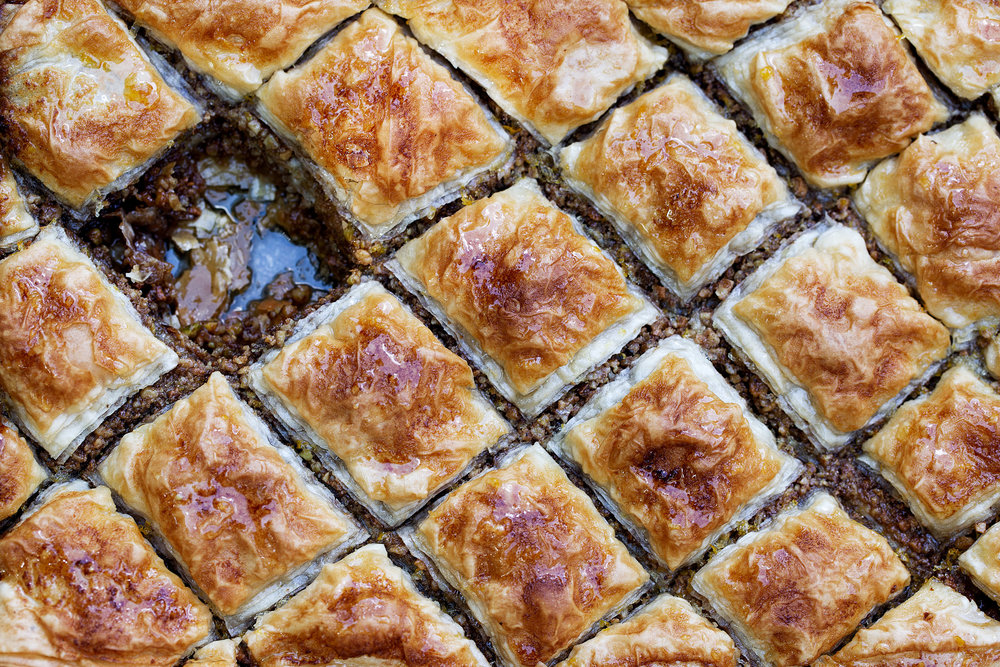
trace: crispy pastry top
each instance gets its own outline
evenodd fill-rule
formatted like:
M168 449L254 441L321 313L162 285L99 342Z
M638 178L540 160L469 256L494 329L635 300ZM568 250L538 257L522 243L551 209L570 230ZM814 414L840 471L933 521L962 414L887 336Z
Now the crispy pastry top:
M678 39L710 54L722 54L731 49L736 41L747 35L749 28L753 25L767 20L782 13L791 0L701 0L694 2L690 0L627 0L629 6L636 16L659 32Z
M28 443L12 428L0 419L0 521L12 516L31 495L46 477L46 473L37 462Z

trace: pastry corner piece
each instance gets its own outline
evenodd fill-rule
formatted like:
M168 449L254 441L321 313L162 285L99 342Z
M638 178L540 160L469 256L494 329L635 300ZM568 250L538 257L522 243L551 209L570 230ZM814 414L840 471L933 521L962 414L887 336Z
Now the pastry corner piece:
M253 630L243 637L249 651L260 667L297 667L301 665L339 665L343 664L386 665L445 665L457 667L485 667L489 664L474 643L465 637L462 628L443 611L437 603L421 595L406 572L390 562L383 544L371 544L356 551L336 563L326 565L313 583L275 610L260 617Z
M238 641L233 639L215 641L200 648L194 655L192 659L185 663L183 667L238 667Z
M373 7L344 28L311 59L292 70L277 73L257 93L261 116L310 160L316 174L340 207L366 237L386 237L454 196L477 175L505 164L512 151L512 142L496 121L446 68L434 61L415 40L406 35L395 19Z
M38 463L30 446L18 433L15 429L0 418L0 523L14 515L48 477L44 468Z
M310 315L284 347L267 354L251 371L252 385L267 407L280 418L292 433L315 446L344 485L374 514L393 526L406 519L443 487L462 473L471 461L509 431L509 425L477 390L469 363L446 348L398 299L372 280L353 287L344 297Z
M815 663L815 667L868 667L874 665L924 664L929 665L1000 665L1000 624L982 612L974 602L939 581L931 579L907 601L888 612L870 627L859 630L853 639L834 655L822 657Z
M460 592L491 637L502 662L509 667L531 667L550 661L571 645L600 620L635 600L647 583L649 576L615 536L614 531L584 492L573 485L562 470L538 444L515 452L501 467L485 473L455 489L406 536L413 546L431 559L445 579Z
M254 92L275 72L290 66L315 42L346 19L370 6L369 0L237 0L217 4L208 0L114 0L160 41L179 50L188 64L197 71L209 77L214 87L227 97L235 99Z
M902 591L909 584L910 575L884 538L850 518L831 495L823 492L815 494L805 508L783 512L769 529L747 535L718 553L692 578L693 589L707 601L765 666L782 667L809 664L852 632L870 612Z
M210 612L167 567L143 537L134 520L117 512L107 487L89 489L81 481L52 488L40 506L25 517L0 540L0 664L31 667L171 667L207 638L213 627Z
M785 247L736 288L714 314L714 322L731 343L751 360L793 420L824 450L841 448L858 429L892 412L915 387L929 376L948 352L951 336L945 327L927 314L890 272L872 259L859 232L834 224L810 230Z
M618 518L672 571L698 558L718 536L754 514L766 501L783 491L803 469L796 459L779 451L770 430L751 414L743 398L722 378L697 344L673 335L642 356L627 372L600 390L552 443L558 451L580 467Z
M642 37L630 20L627 4L618 0L531 0L511 3L506 0L460 0L441 2L434 0L378 0L381 8L405 18L416 37L444 55L452 64L478 82L503 110L550 144L557 144L576 128L597 119L622 94L657 71L666 60L666 51Z
M160 534L174 557L231 628L240 628L250 617L305 583L320 564L315 560L359 541L363 532L318 482L312 481L294 453L275 443L263 422L242 403L221 374L214 373L208 382L153 421L126 435L99 467L101 477L129 507L144 518Z
M34 236L38 231L39 227L37 222L27 209L25 200L20 191L8 161L0 154L0 250L4 250L15 246L19 243Z
M754 249L766 236L773 224L796 214L801 207L763 155L745 139L732 121L724 118L702 91L685 76L675 74L664 84L614 111L588 139L565 148L559 156L567 182L589 199L613 222L629 245L671 291L683 299L690 299L705 285L719 276L737 257Z
M832 0L808 7L782 23L765 28L714 64L728 87L749 108L771 144L795 163L808 181L821 189L860 183L871 163L900 151L915 136L947 118L947 108L937 100L908 53L891 22L874 3L864 0Z
M1000 603L1000 523L996 523L988 530L968 549L960 556L958 562L960 566L970 577L977 586L992 598Z
M602 630L593 638L575 647L565 661L558 663L557 667L606 667L610 665L636 665L720 667L737 667L740 655L732 639L702 616L686 600L665 593L620 623Z
M980 113L975 113L963 122L940 132L920 136L899 155L884 161L872 169L864 183L854 194L855 203L880 242L903 270L910 274L927 310L951 328L961 330L975 324L1000 321L1000 280L997 253L1000 248L1000 211L996 206L996 194L1000 189L1000 140L993 123Z
M509 189L473 203L441 221L398 251L392 268L403 283L449 328L502 394L529 416L537 415L585 373L608 359L659 315L655 307L630 284L614 261L581 231L576 221L545 198L534 180L522 179Z
M943 375L934 391L904 404L881 430L864 444L865 461L877 469L903 497L917 518L939 538L951 537L991 515L1000 500L1000 407L1000 396L983 380L965 366L959 365L949 370Z
M0 261L0 394L20 426L54 457L63 461L100 422L132 396L178 364L179 356L145 328L132 304L70 240L61 229L51 224L27 247Z
M907 40L913 44L922 59L944 84L961 97L973 100L987 91L996 96L1000 80L1000 43L996 38L996 26L1000 19L1000 8L995 3L982 0L887 0L882 7L900 26Z
M120 20L112 16L100 0L31 0L22 6L0 34L0 58L6 74L0 82L0 116L9 130L14 159L74 210L97 204L105 194L124 185L182 132L199 122L201 116L192 103L167 83Z

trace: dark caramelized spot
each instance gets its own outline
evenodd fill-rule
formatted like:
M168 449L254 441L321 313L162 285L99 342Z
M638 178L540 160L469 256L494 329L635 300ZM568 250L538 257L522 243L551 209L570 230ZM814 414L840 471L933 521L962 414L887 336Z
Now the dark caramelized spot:
M867 2L857 2L837 15L825 31L790 47L756 57L751 72L753 89L769 121L770 129L807 175L822 183L826 179L849 178L860 163L888 156L904 148L913 136L930 128L943 114L926 83L876 6Z
M811 249L783 264L762 286L737 303L732 311L756 330L780 363L809 393L815 407L838 431L847 432L860 428L885 404L945 353L951 340L946 329L923 312L902 286L887 276L871 276L867 255L860 263Z
M627 286L615 264L590 242L575 232L571 219L526 185L520 185L467 207L433 227L417 240L419 266L411 267L428 292L456 322L473 335L484 351L501 365L515 389L524 395L537 387L546 377L567 363L598 334L639 307L639 300L628 292Z
M347 194L352 212L368 225L379 225L391 220L403 202L423 194L469 169L487 164L504 152L504 142L473 98L440 66L423 53L416 42L404 36L395 22L375 8L363 14L360 20L344 29L328 46L302 68L271 82L260 94L266 106L298 138L315 161L333 175L339 189Z
M48 651L69 665L91 660L117 664L174 665L193 643L205 636L210 628L210 615L203 605L168 571L142 537L134 521L116 513L107 489L92 491L63 492L0 539L0 575L31 602L23 607L8 606L19 632L39 638L31 642L43 655ZM15 653L13 664L20 664ZM0 655L5 648L0 641Z
M0 521L14 514L31 494L39 483L38 475L33 455L28 443L11 428L0 420Z
M347 466L360 485L374 499L398 505L423 498L464 467L470 459L504 432L502 422L475 402L473 374L467 363L444 347L424 325L387 294L373 294L345 310L329 325L324 326L299 343L287 347L263 369L268 384L303 417Z
M693 372L687 362L676 356L668 356L653 374L632 389L619 404L574 429L566 439L587 475L609 490L612 497L648 532L655 550L674 569L710 535L773 479L780 469L780 460L760 448L739 406L721 401Z

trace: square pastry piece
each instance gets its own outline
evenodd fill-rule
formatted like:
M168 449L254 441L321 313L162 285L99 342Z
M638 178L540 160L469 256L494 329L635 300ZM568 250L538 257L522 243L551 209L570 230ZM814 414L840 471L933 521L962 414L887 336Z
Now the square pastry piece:
M23 429L42 445L50 455L64 461L93 429L137 391L149 385L177 365L179 356L144 328L133 305L69 240L60 227L48 226L30 246L0 261L0 392Z
M590 199L615 225L631 247L674 293L687 300L701 288L722 273L737 257L755 248L764 238L771 224L796 214L801 206L791 197L783 181L761 155L738 131L735 124L720 115L712 102L686 77L675 75L665 84L614 112L588 140L567 147L561 154L561 163L569 184Z
M466 638L461 627L442 611L438 604L420 594L407 574L389 560L384 545L372 544L356 551L335 564L326 565L315 581L279 608L261 617L244 639L259 667L298 667L302 665L402 665L437 667L485 667L489 664L473 642Z
M238 640L229 639L212 642L197 651L192 660L185 663L183 667L238 667Z
M882 245L905 271L911 274L927 310L950 327L960 329L983 319L1000 320L1000 209L996 206L1000 191L1000 140L990 121L980 114L974 114L965 122L938 133L919 137L897 157L886 160L873 169L864 183L855 193L854 200Z
M579 466L614 513L671 569L676 569L699 557L720 534L753 514L768 499L786 488L802 470L797 460L779 451L769 430L749 412L744 400L724 381L698 346L675 335L641 357L624 375L602 389L578 414L554 443L561 453Z
M46 494L43 505L24 518L0 540L0 664L13 667L171 667L208 636L213 626L210 612L174 573L169 571L130 517L117 513L108 488L89 489L81 481L56 487Z
M38 464L28 443L10 426L0 418L0 522L14 515L47 477L45 470Z
M502 166L508 159L513 146L508 136L467 90L402 31L394 19L374 8L346 27L308 62L288 72L278 72L258 93L261 116L307 156L319 178L342 209L367 237L385 236L452 197L477 174Z
M692 580L693 589L705 598L763 664L779 667L808 664L832 648L855 628L874 608L888 601L909 584L910 575L884 538L851 519L832 496L818 492L805 508L782 513L769 529L747 535L720 551Z
M156 529L170 551L232 629L240 626L249 616L269 606L309 579L315 559L355 543L364 537L362 532L319 483L312 481L294 453L275 442L264 424L239 400L221 374L215 372L207 383L155 420L126 435L99 467L100 475L122 500Z
M0 154L0 250L12 247L18 243L35 235L38 230L38 224L28 211L13 174L8 163L4 157Z
M309 316L284 348L270 352L251 371L252 384L263 401L295 435L336 457L327 462L363 504L386 523L397 524L409 516L438 490L461 473L475 457L509 431L509 426L475 388L472 370L464 360L448 350L414 315L375 281L358 284L342 298Z
M900 25L905 36L914 45L920 56L937 77L959 96L973 99L990 90L996 100L1000 81L1000 39L996 38L1000 22L1000 5L991 0L887 0L882 7Z
M199 113L191 103L164 81L122 22L110 15L100 0L28 0L0 34L0 60L4 65L4 76L0 84L0 112L11 135L16 160L64 202L77 210L119 187L138 174L150 159L167 147L184 130L198 123Z
M971 577L975 584L992 598L1000 604L1000 523L996 523L979 538L973 545L960 556L958 562L962 569Z
M909 667L926 666L983 667L1000 664L1000 624L982 612L974 602L936 580L930 580L910 599L887 613L870 627L859 630L853 639L839 651L814 663L814 667Z
M824 449L835 449L848 442L854 431L891 412L919 382L926 378L946 355L951 341L947 329L928 315L886 269L872 260L860 234L841 225L807 231L771 258L739 286L717 310L713 320L729 341L752 361L794 421Z
M768 20L784 12L792 0L627 0L628 5L636 16L672 41L696 59L705 59L725 53L731 49L735 42L746 36L751 26Z
M552 145L559 142L574 129L598 118L620 95L658 70L666 58L666 51L643 38L631 23L627 5L619 0L527 0L519 3L505 0L377 0L382 9L404 17L419 40L440 52L456 67L478 82L502 109Z
M574 648L567 659L556 667L654 666L659 667L736 667L739 655L732 639L697 613L687 601L665 593L624 621L601 631L592 639Z
M649 576L615 537L614 531L583 492L572 484L558 465L537 444L519 451L501 468L490 471L455 489L406 536L411 545L431 558L448 582L460 591L490 636L505 665L513 667L532 667L551 660L610 612L623 608L641 593Z
M870 163L900 151L915 136L948 117L946 108L934 97L891 23L874 3L860 0L831 0L811 6L786 22L764 29L716 62L717 69L732 92L749 107L769 142L796 164L809 182L824 189L861 182Z
M345 19L369 6L369 0L226 0L222 2L207 0L114 0L162 42L179 50L191 68L210 77L222 93L230 97L239 97L253 92L275 72L294 64L310 45Z
M583 234L575 220L546 200L533 180L523 179L509 189L475 203L440 221L422 236L407 243L396 253L395 273L455 335L501 393L530 417L539 413L585 373L606 360L658 316L656 309L625 279L619 267L592 241Z
M1000 397L980 378L964 366L956 366L944 374L934 391L903 405L877 434L864 444L865 462L877 469L893 485L910 507L916 517L938 537L948 537L989 516L1000 500Z

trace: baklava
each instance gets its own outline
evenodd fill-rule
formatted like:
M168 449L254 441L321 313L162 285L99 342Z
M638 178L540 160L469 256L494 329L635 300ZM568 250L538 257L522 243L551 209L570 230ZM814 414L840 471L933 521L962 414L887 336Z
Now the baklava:
M184 667L238 667L238 645L236 640L230 639L216 641L204 646L198 650L190 661L184 663Z
M973 99L988 91L996 98L1000 75L1000 42L997 38L997 29L1000 24L1000 6L989 0L887 0L882 8L893 17L926 64L944 84L961 97Z
M199 122L200 113L186 97L172 87L140 48L123 23L109 13L101 0L28 0L0 34L0 59L4 66L4 76L0 83L0 109L15 160L53 192L56 197L76 210L99 202L103 195L125 185L187 129Z
M913 137L947 118L947 112L924 80L892 24L874 3L863 0L829 0L809 7L785 22L764 29L714 63L728 87L750 110L771 144L797 165L807 180L817 187L830 188L861 182L870 163L902 150Z
M610 666L635 667L647 665L661 667L697 666L702 667L736 667L739 655L732 639L696 612L689 602L665 593L622 622L602 630L594 638L575 647L566 660L556 667L606 667Z
M632 25L626 4L618 0L528 0L520 3L501 0L378 0L379 7L405 18L416 37L437 51L482 86L496 103L535 135L554 145L576 128L598 118L622 94L657 71L666 60L666 51L649 43Z
M491 637L497 653L508 667L532 667L550 661L603 618L633 601L643 590L649 576L621 543L586 494L572 484L561 469L538 444L512 452L501 465L458 487L404 535L411 547L430 558L444 579L461 593Z
M344 297L310 315L282 349L269 352L251 371L253 386L264 403L296 436L333 455L329 463L340 479L368 509L386 523L397 524L409 516L436 492L462 472L475 457L509 431L509 426L476 389L471 368L463 359L448 350L419 319L375 281L367 281L351 289Z
M208 636L212 628L211 613L165 564L144 539L134 520L117 512L107 487L89 489L81 481L55 487L45 494L44 503L25 517L0 540L0 665L19 667L171 667Z
M656 309L625 279L619 266L580 230L575 220L547 200L532 179L522 179L510 188L459 210L398 250L392 267L397 275L452 332L501 393L530 417L539 413L585 373L606 360L658 316Z
M130 397L179 363L177 354L145 329L131 302L74 245L60 228L48 225L29 246L0 261L0 393L20 426L55 458L66 459L92 430Z
M253 92L274 73L295 63L311 44L349 17L369 6L369 0L229 0L220 3L209 0L114 0L160 41L179 50L188 64L197 71L210 77L214 88L224 96L233 99Z
M568 184L586 196L613 223L632 249L672 291L685 300L694 296L702 286L719 276L737 257L754 249L765 237L773 223L794 215L801 209L773 168L737 129L735 123L721 116L713 103L686 76L674 75L663 85L614 111L589 139L566 147L559 156Z
M101 478L131 508L161 535L167 548L232 629L239 628L252 616L306 582L320 565L316 558L330 557L364 538L363 532L318 482L311 482L297 455L276 443L264 424L240 401L221 374L214 373L208 382L153 421L126 435L99 467Z
M832 648L855 629L870 612L902 591L909 584L910 575L884 538L850 518L831 495L822 492L815 495L804 509L789 510L778 517L769 529L747 535L718 552L693 578L692 584L763 664L778 667L808 664Z
M38 230L38 224L28 210L13 173L6 159L0 154L0 251L15 246L20 242L35 235Z
M47 477L45 470L37 462L29 444L19 435L15 429L0 418L0 523L15 514L31 496Z
M261 617L253 630L243 637L259 667L297 667L301 665L424 665L430 667L485 667L489 664L473 642L466 638L460 626L441 610L438 604L421 595L407 574L389 560L384 545L372 544L358 550L336 563L327 565L312 584L277 609Z
M711 543L738 522L748 518L769 499L786 488L803 469L796 459L780 452L770 431L750 413L743 398L721 377L698 346L675 335L644 355L625 374L600 390L554 442L554 447L583 470L600 498L669 569L675 570L700 556Z
M714 315L714 322L732 344L752 361L790 416L822 449L835 449L846 443L857 430L891 412L914 387L930 375L949 350L949 331L925 312L888 270L873 261L860 234L839 224L805 232L773 256L731 293Z
M874 168L854 196L855 204L870 225L879 242L912 278L927 310L951 328L960 329L983 320L1000 321L1000 212L996 205L1000 189L1000 139L991 121L977 112L960 124L938 133L919 137L897 157L886 160Z
M988 530L967 550L959 558L958 563L977 586L1000 604L1000 523L996 523Z
M907 601L887 613L870 627L861 629L849 643L832 656L820 658L814 667L874 667L878 665L901 666L906 665L982 667L1000 664L1000 624L985 614L970 600L944 584L932 579Z
M312 58L292 71L276 73L257 93L260 113L270 125L307 156L316 174L349 219L368 237L385 237L453 197L477 174L505 165L513 148L509 137L473 97L444 67L433 60L393 19L374 7L343 29Z
M901 495L918 519L938 537L949 537L990 516L1000 499L1000 395L965 366L955 366L943 375L934 391L904 404L878 433L864 444L865 461L879 471Z

